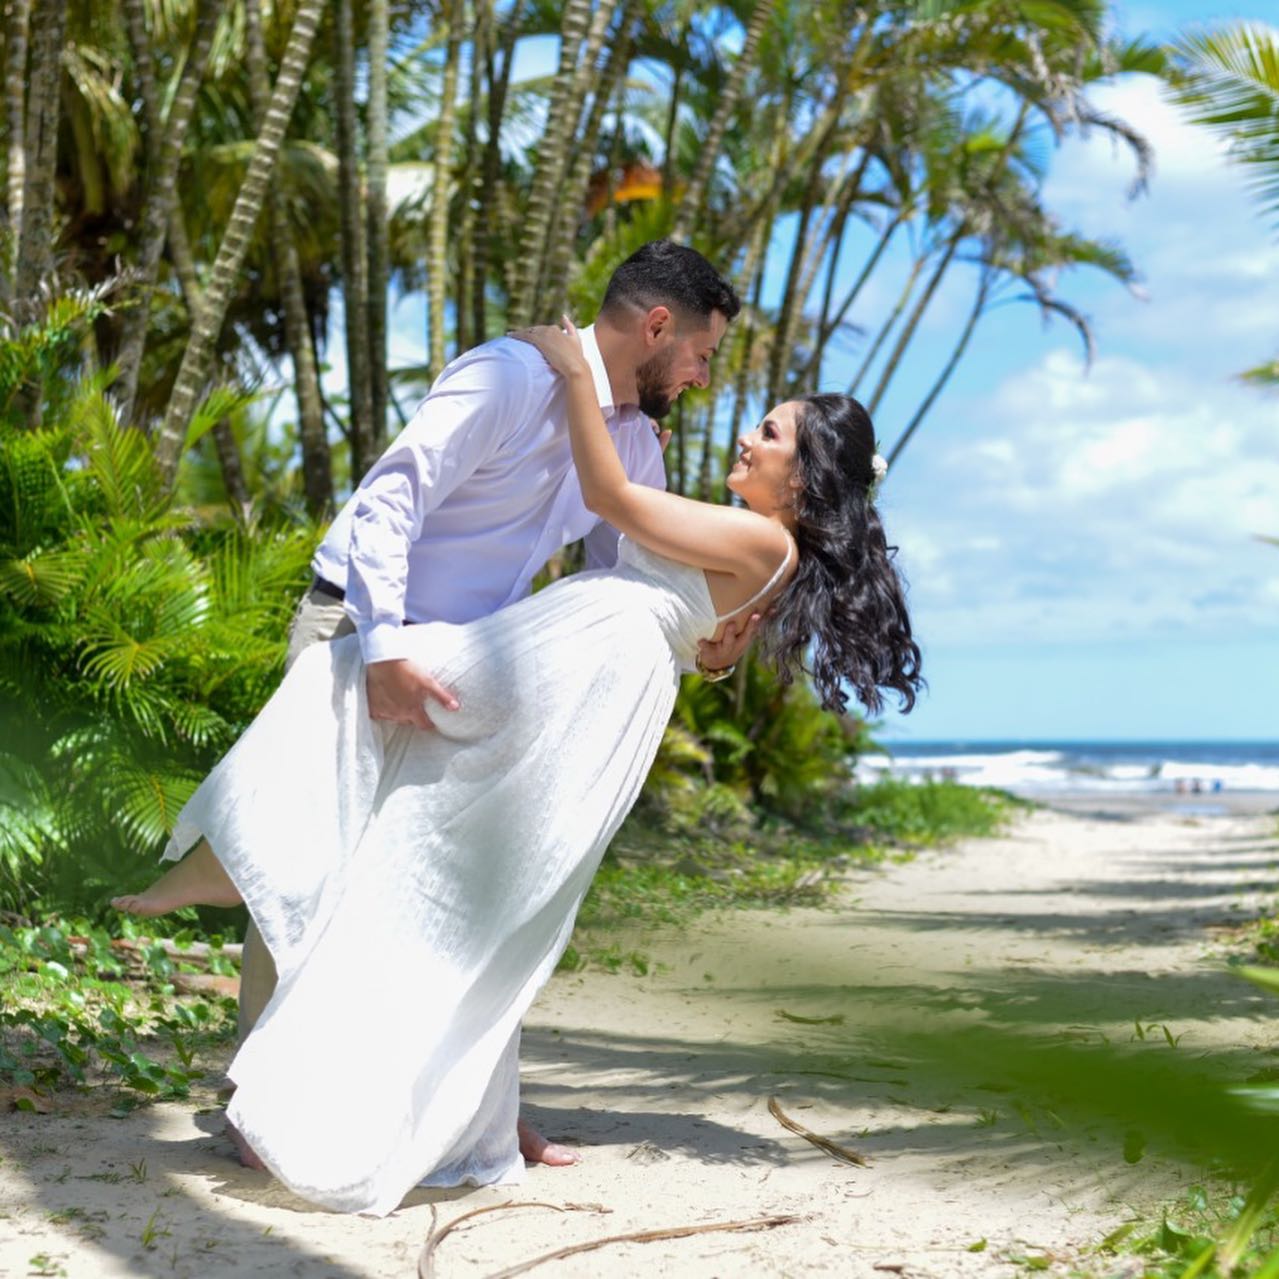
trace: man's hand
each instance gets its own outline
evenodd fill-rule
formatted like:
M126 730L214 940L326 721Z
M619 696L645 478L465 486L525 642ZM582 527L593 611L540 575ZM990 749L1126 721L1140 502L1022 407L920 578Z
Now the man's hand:
M703 666L712 671L722 670L737 663L748 649L757 631L762 618L761 613L752 613L741 622L730 621L725 623L723 631L718 639L704 639L699 642L699 657Z
M408 660L391 660L369 664L366 677L369 712L371 719L409 725L429 731L433 726L424 709L424 702L429 696L445 708L454 712L460 708L457 699L433 678Z

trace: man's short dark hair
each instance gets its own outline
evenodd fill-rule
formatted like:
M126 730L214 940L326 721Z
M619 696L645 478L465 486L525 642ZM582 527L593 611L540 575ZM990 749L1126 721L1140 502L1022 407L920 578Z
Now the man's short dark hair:
M637 307L645 311L660 305L669 307L677 316L677 321L693 319L708 322L713 311L718 311L728 320L734 319L741 307L741 302L731 284L696 250L666 239L647 242L619 266L610 278L600 312L616 311L624 307Z

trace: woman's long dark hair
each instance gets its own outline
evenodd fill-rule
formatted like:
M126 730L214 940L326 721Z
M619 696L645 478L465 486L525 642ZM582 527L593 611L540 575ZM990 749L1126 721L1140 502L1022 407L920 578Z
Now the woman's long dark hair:
M873 499L875 441L870 417L859 402L845 395L819 394L800 399L802 410L797 420L795 474L802 484L795 501L796 537L800 554L796 574L774 605L761 638L765 653L776 663L784 681L789 682L796 666L810 672L823 706L841 712L847 707L846 685L872 714L883 710L882 689L898 692L903 712L912 709L921 683L919 646L914 642L901 580L893 563L896 547L889 547Z

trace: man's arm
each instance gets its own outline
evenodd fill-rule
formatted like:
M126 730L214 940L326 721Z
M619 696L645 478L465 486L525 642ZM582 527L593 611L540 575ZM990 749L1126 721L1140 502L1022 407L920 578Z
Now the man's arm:
M368 671L369 709L373 718L430 728L422 703L429 697L454 710L458 702L429 675L401 657L399 642L405 610L409 554L431 512L493 454L527 405L528 371L518 355L492 347L443 374L404 431L380 458L357 490L351 527L346 592L348 612L355 624Z

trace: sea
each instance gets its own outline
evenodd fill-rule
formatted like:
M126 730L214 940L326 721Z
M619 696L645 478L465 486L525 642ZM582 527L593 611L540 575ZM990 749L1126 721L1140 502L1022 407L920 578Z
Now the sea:
M1279 741L1213 742L1178 741L1122 742L1052 741L898 742L858 758L857 779L868 782L887 776L913 781L948 779L967 784L1000 788L1031 798L1059 794L1202 794L1279 792Z

